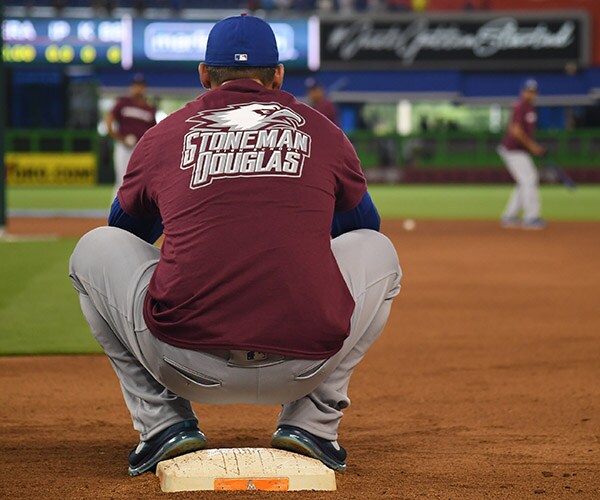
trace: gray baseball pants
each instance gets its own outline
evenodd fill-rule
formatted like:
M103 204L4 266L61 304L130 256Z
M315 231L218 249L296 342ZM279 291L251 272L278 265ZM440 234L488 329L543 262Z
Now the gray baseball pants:
M533 220L540 217L539 175L530 154L524 151L514 150L508 150L503 146L499 146L497 151L503 160L506 167L516 183L503 215L504 218L517 218L522 212L524 220Z
M127 145L120 141L114 140L114 149L113 156L115 180L113 188L113 199L116 197L118 190L122 184L124 176L126 172L129 161L135 148Z
M283 404L278 423L297 426L328 440L337 439L337 430L342 417L342 410L350 405L347 390L352 372L382 331L389 315L393 297L399 293L401 273L396 252L391 242L380 233L368 230L352 231L332 240L332 250L356 305L351 321L351 330L340 351L328 359L310 360L271 355L256 361L240 361L239 351L199 351L174 347L155 338L145 325L142 309L149 282L159 258L159 249L120 229L112 227L100 227L89 232L78 242L70 261L70 276L79 296L82 310L93 334L107 355L119 379L124 399L141 440L147 440L171 425L183 420L196 419L189 401L215 404L234 403Z

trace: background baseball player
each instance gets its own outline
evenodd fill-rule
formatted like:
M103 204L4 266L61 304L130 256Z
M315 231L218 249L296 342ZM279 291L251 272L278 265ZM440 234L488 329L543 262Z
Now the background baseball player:
M316 111L280 90L284 75L273 32L267 23L250 15L225 19L214 26L208 39L205 63L200 65L200 80L208 92L184 106L147 132L136 147L109 218L109 226L93 230L79 241L70 261L70 274L91 330L107 354L117 374L135 428L140 434L140 443L129 455L129 473L134 476L153 469L159 461L207 446L189 402L283 404L271 446L308 454L336 470L346 469L346 451L336 442L343 409L351 403L346 393L352 371L385 327L393 297L399 293L401 272L393 244L379 232L379 217L368 192L356 153L340 129ZM164 231L161 250L150 244Z
M529 79L523 84L520 99L513 108L511 117L506 134L501 144L498 148L498 152L516 183L502 217L502 226L507 227L522 227L528 229L541 229L545 227L545 223L540 217L541 205L539 191L539 177L532 156L541 156L545 154L545 149L534 140L534 136L537 122L537 115L534 105L538 92L538 85L535 80Z
M335 124L339 126L339 115L337 107L327 96L324 88L313 76L306 79L305 84L307 91L307 95L308 101L311 106L329 119Z
M145 132L156 124L156 108L147 102L146 95L147 90L144 76L136 73L131 83L128 96L119 98L113 108L106 116L106 123L109 135L114 139L114 171L115 175L114 196L122 182L130 158L134 148Z

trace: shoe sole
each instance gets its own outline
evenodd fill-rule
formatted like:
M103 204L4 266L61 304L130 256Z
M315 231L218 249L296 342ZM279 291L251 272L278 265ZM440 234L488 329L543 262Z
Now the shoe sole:
M503 228L510 229L516 229L521 228L522 223L518 220L501 220L499 225Z
M156 452L148 461L134 468L130 466L128 470L129 475L133 477L140 475L155 468L158 463L162 461L206 448L207 444L205 439L199 437L192 437L184 434L174 436L162 446Z
M334 461L325 454L315 449L307 440L303 441L286 436L275 436L271 442L271 446L275 448L285 450L311 457L320 461L333 470L340 472L344 472L347 468L346 464L340 464Z

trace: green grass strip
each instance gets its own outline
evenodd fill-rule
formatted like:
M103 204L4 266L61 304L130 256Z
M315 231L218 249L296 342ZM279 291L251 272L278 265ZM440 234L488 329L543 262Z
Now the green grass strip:
M499 219L513 187L506 185L416 185L390 186L372 185L369 190L382 217L387 218L449 219L466 220L495 220ZM571 191L561 186L545 186L541 187L542 207L542 215L549 220L600 220L600 186L586 185Z
M112 202L112 186L103 186L81 187L9 187L7 190L7 205L9 209L50 209L63 210L67 209L80 210L85 209L104 210L108 210Z
M77 240L65 240L38 242L29 241L0 242L0 335L0 354L5 355L12 354L88 353L102 352L91 333L79 307L78 297L68 277L68 260Z
M371 185L369 189L382 217L394 218L449 219L495 220L499 218L513 187L509 185L395 185L391 186ZM112 186L99 186L88 188L39 188L13 187L8 189L8 209L34 209L79 210L86 209L109 210L112 196ZM600 185L582 185L572 192L561 186L545 186L541 188L543 216L550 220L600 220Z

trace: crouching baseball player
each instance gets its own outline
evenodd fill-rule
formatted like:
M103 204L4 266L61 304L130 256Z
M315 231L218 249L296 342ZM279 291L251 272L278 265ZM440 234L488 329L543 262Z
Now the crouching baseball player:
M346 469L346 451L337 442L342 410L351 404L346 392L352 372L382 331L400 286L401 271L393 244L379 232L379 217L369 195L356 153L343 133L325 117L281 90L284 73L270 25L250 15L225 19L215 25L208 38L205 62L200 65L200 80L208 91L149 130L136 147L109 217L109 227L96 228L78 242L70 261L70 274L90 329L106 353L116 373L141 443L129 453L129 473L134 476L154 469L159 461L207 447L190 402L282 404L271 446L310 455L338 472ZM163 233L164 241L160 250L151 244Z

